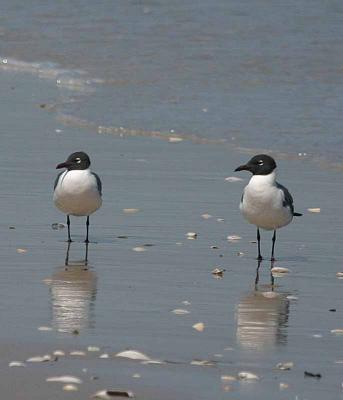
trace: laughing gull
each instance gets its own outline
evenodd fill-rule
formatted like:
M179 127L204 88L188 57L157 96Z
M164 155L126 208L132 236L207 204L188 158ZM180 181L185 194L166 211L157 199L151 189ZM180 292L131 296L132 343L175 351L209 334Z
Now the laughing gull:
M292 221L293 216L301 216L301 214L294 212L293 199L287 188L276 182L276 162L272 157L263 154L252 157L247 164L239 166L235 171L240 171L245 170L250 171L253 175L244 190L240 204L240 210L249 223L256 225L257 229L258 253L258 260L262 260L260 248L260 233L259 228L267 230L273 230L271 261L275 261L274 254L274 249L277 229L287 225Z
M87 216L86 227L87 231L85 243L88 243L89 220L89 216L97 210L102 205L102 186L101 181L97 174L90 171L90 160L88 155L83 152L75 152L70 155L65 162L58 164L55 169L66 168L66 171L61 172L56 178L54 186L54 202L57 208L67 215L68 237L68 242L71 242L70 229L70 215L77 216Z

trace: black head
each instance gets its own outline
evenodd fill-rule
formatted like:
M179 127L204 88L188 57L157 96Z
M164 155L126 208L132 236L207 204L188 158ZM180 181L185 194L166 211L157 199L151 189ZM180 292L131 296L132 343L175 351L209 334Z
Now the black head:
M254 175L267 175L274 171L277 166L275 160L271 157L265 154L259 154L261 155L257 155L250 159L248 163L244 165L242 165L235 169L235 171L240 171L245 170L249 171Z
M65 162L61 163L57 165L56 169L65 168L68 170L82 170L87 169L90 165L90 161L89 157L86 153L82 152L75 152L70 155Z

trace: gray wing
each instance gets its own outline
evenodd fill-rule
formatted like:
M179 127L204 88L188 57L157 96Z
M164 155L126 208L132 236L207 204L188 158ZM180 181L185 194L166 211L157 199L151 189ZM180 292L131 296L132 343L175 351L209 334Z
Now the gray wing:
M294 210L293 199L290 193L287 188L280 184L276 182L276 185L278 189L282 190L284 198L283 202L283 206L285 207L289 207L293 215L294 215Z
M102 195L102 183L99 177L96 173L92 172L92 175L96 178L98 191L99 191L100 195Z
M54 190L55 190L58 183L60 176L66 171L63 171L59 173L55 180L54 185Z

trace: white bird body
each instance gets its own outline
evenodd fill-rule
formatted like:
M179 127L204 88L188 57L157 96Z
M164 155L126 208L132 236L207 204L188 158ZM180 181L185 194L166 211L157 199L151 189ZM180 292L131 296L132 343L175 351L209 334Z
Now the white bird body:
M290 206L285 206L285 195L283 190L276 183L276 170L267 175L253 175L244 190L240 207L241 212L248 222L266 230L274 230L287 225L292 221L293 215L293 211Z
M95 175L94 175L89 168L81 170L65 170L59 177L55 188L53 200L57 208L68 215L81 216L88 216L95 212L102 204L101 194L99 193L97 180Z

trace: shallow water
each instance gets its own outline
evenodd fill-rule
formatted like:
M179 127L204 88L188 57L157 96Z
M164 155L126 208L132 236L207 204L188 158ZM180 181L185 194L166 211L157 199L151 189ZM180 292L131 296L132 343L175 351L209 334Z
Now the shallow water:
M2 16L0 20L1 56L9 61L6 68L26 70L57 83L59 91L57 106L61 119L71 116L75 125L104 126L115 130L122 127L128 130L168 133L172 130L182 135L194 135L211 141L221 139L238 146L292 154L305 153L305 157L318 159L342 168L341 93L343 52L340 38L343 32L342 16L343 8L339 2L305 1L291 1L287 5L265 1L249 2L216 0L209 3L205 1L176 1L172 2L152 1L100 1L96 3L76 1L19 2L15 0L10 2L1 2Z
M257 263L254 227L245 223L238 210L238 203L248 175L236 174L245 180L231 183L224 180L249 156L226 146L196 144L188 141L173 143L150 138L135 138L96 134L93 130L67 127L55 120L55 113L39 106L55 102L55 89L36 76L14 73L1 74L3 93L0 110L3 127L3 141L0 150L1 184L0 267L0 300L3 325L0 331L0 368L5 384L4 393L9 397L51 398L62 399L68 396L59 385L45 382L48 376L70 374L82 377L84 382L73 396L77 399L87 398L101 388L133 389L139 399L207 399L211 398L320 399L342 399L342 336L333 335L330 330L342 327L342 280L338 280L335 273L342 270L340 236L343 220L338 199L341 195L341 173L317 168L304 160L278 160L280 180L294 194L296 210L305 214L279 233L276 246L277 265L291 269L287 276L275 279L273 296L268 261L262 263L257 288L255 284ZM104 188L104 205L91 219L89 254L89 270L83 271L85 220L72 218L72 232L75 242L71 244L68 271L64 265L67 248L66 229L54 230L50 226L65 219L52 204L52 187L56 175L55 166L73 150L82 148L91 154L93 169L101 175ZM67 356L51 362L19 368L8 368L8 362L56 351L86 350L87 356ZM114 358L114 354L128 348L138 349L154 359L166 361L164 365L143 365L139 362ZM257 382L221 382L221 375L233 375L248 370L261 377ZM262 232L262 252L267 257L271 244L271 233ZM275 370L276 363L294 361L294 368L289 371ZM226 269L222 279L215 279L211 272L216 265ZM322 374L322 379L304 378L304 370ZM192 359L212 361L212 366L191 365ZM198 332L191 327L199 321L205 324L204 332ZM306 211L308 207L321 207L321 214L312 214ZM238 235L243 238L232 243L226 240L227 235ZM188 240L185 235L190 231L199 233L196 240ZM189 315L175 315L171 310L188 309ZM101 347L101 352L87 352L89 345ZM123 208L138 208L138 213L124 213ZM109 353L111 359L98 359L99 353ZM53 331L39 331L38 326L51 326ZM145 245L146 252L136 252L131 249ZM279 383L288 383L288 389L280 390ZM212 215L208 220L201 216L206 213ZM138 372L142 378L132 378Z

